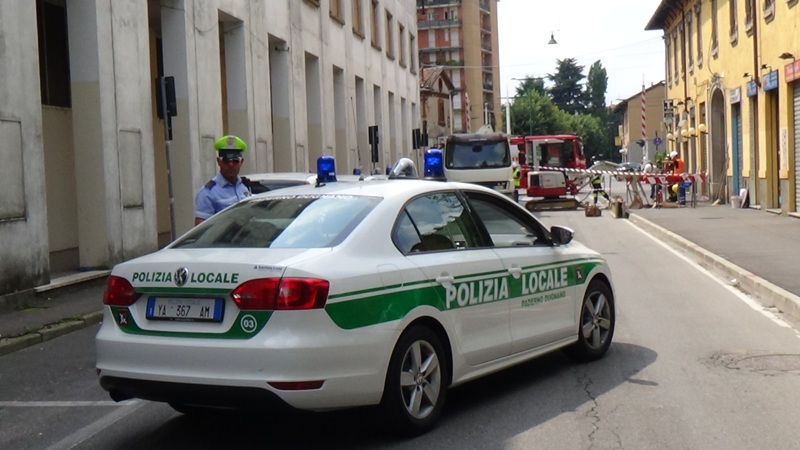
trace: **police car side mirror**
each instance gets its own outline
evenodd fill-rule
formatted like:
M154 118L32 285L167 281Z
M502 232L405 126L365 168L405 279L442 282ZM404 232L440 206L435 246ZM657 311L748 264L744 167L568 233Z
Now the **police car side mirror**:
M551 237L554 245L565 245L572 241L574 234L573 230L565 227L557 226L553 226L550 230Z

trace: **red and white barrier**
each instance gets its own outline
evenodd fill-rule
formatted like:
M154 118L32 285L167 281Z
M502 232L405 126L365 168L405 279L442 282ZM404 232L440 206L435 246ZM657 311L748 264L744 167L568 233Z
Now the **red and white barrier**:
M662 174L638 172L626 172L603 170L577 169L571 168L558 168L541 166L538 170L547 171L561 171L567 173L593 174L610 175L632 181L636 178L638 181L650 184L671 184L683 182L697 183L701 181L706 182L707 173L695 174L686 173L680 174Z

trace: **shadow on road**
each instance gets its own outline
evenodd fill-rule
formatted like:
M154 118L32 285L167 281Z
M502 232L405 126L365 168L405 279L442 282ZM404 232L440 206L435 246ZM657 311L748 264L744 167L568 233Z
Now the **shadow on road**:
M535 427L563 414L577 410L618 386L629 382L652 387L654 383L637 380L634 376L656 360L657 354L650 349L627 343L614 343L606 358L590 364L574 364L559 352L451 389L439 426L428 434L412 439L405 439L386 433L381 426L380 416L374 407L323 413L289 412L270 415L221 415L205 418L177 415L146 435L126 436L124 432L117 435L117 448L135 449L264 448L276 449L323 448L328 449L421 448L454 449L495 447L501 442Z

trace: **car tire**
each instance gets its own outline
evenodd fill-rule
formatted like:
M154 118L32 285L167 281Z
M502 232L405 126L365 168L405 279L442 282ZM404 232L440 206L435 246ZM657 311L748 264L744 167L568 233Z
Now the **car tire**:
M610 288L606 283L594 279L588 286L584 295L580 311L580 318L577 341L565 350L566 354L573 360L584 362L593 361L603 357L611 345L616 321L614 298Z
M388 427L391 431L410 436L422 434L432 428L439 417L445 400L449 375L449 363L446 359L442 345L435 333L426 327L416 326L405 331L398 340L389 363L381 406Z

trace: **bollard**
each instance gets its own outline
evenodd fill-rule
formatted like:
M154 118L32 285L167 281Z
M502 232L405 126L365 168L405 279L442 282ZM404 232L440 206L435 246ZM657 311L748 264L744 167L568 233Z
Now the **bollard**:
M616 196L611 203L611 211L612 215L616 218L625 218L626 216L624 204L624 200Z

